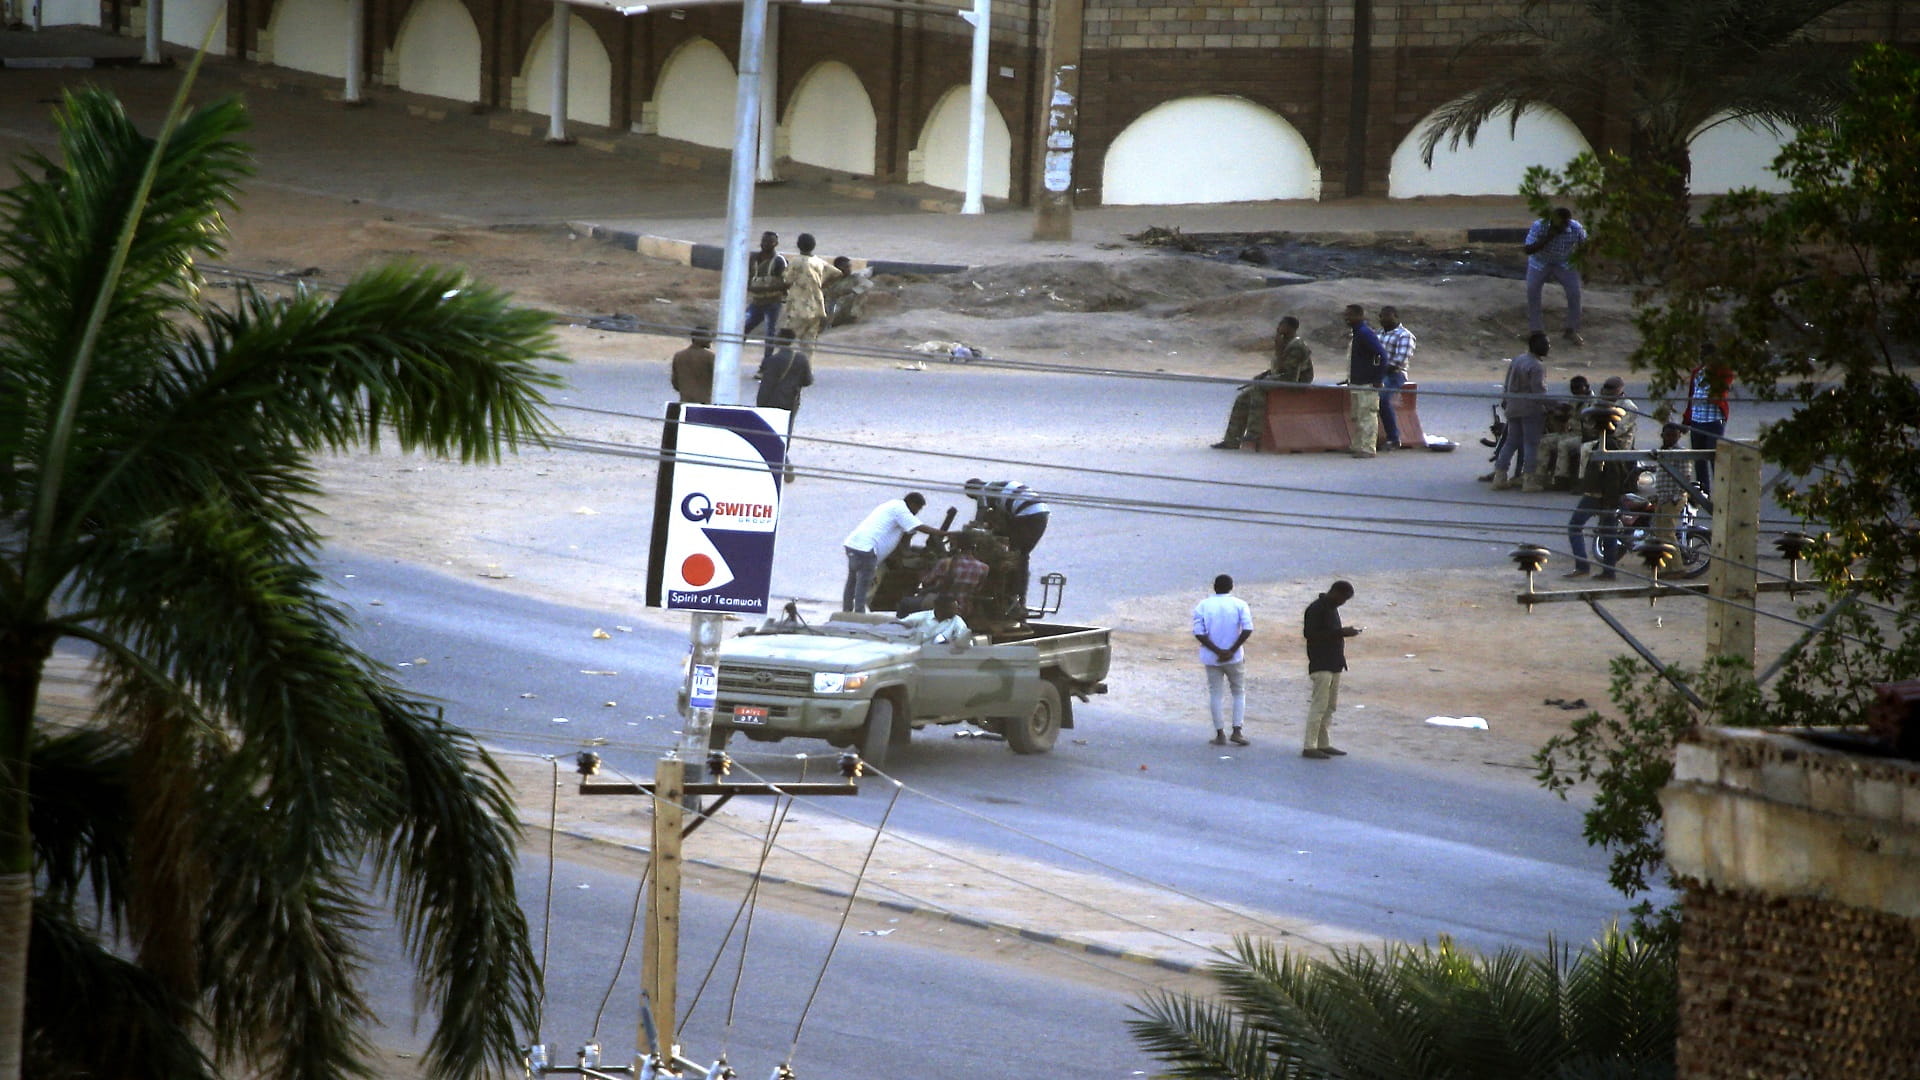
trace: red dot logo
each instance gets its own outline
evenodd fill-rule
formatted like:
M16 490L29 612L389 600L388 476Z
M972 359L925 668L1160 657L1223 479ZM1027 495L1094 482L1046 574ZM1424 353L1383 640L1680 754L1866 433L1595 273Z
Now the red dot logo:
M694 554L683 560L681 578L691 586L698 587L705 586L714 579L715 567L712 559L704 554Z

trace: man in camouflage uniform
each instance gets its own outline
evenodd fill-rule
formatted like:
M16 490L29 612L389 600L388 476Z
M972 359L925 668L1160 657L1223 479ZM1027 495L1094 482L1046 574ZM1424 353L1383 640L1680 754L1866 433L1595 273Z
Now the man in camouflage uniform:
M1581 497L1570 517L1567 531L1575 567L1563 576L1569 578L1585 578L1591 570L1584 528L1588 521L1600 518L1603 536L1609 536L1607 523L1621 496L1630 489L1635 470L1627 463L1590 461L1586 455L1592 450L1634 450L1637 405L1624 397L1624 380L1614 375L1602 384L1599 404L1618 406L1624 413L1609 431L1603 418L1582 415L1582 433L1590 438L1582 447L1582 464L1579 486ZM1602 557L1597 580L1614 580L1614 566Z
M1268 387L1275 383L1311 383L1313 379L1312 353L1309 346L1299 336L1299 320L1290 314L1279 321L1274 338L1274 357L1266 371L1255 376L1255 381L1240 388L1231 409L1224 438L1211 446L1217 449L1240 449L1243 444L1257 441L1265 419Z
M1536 470L1536 487L1565 490L1571 487L1577 470L1583 438L1581 413L1592 403L1592 392L1589 381L1582 375L1574 375L1569 382L1569 398L1550 404L1545 421L1545 432L1539 445L1539 460Z
M826 322L827 312L824 290L826 284L840 277L842 272L828 261L814 255L815 239L811 234L802 233L797 239L798 256L789 261L785 276L787 288L786 305L787 335L791 337L795 347L810 357L818 337Z

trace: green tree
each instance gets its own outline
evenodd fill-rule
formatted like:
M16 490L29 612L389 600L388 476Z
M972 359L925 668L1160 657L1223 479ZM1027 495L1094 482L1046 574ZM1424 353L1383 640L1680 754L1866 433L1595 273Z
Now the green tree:
M68 96L58 113L58 158L30 155L0 204L0 698L0 1077L84 1075L209 1076L196 1044L233 1071L302 1079L366 1074L358 929L390 902L438 1022L427 1059L433 1076L469 1076L508 1066L537 1001L538 976L513 884L517 833L506 779L480 748L346 641L347 613L328 599L312 563L319 539L311 524L315 455L390 438L404 448L483 461L546 431L541 388L557 384L546 320L445 268L385 268L358 277L334 298L272 299L243 288L228 308L210 303L194 262L223 251L223 217L249 167L236 100L186 109L187 79L157 137L142 136L110 95L92 89ZM95 649L104 680L99 714L79 732L35 721L44 665L62 639Z
M1353 949L1326 963L1277 951L1270 941L1238 938L1233 955L1210 968L1222 991L1220 1000L1156 991L1133 1008L1140 1018L1128 1022L1136 1041L1171 1068L1163 1076L1186 1080L1651 1080L1673 1076L1678 1008L1674 952L1610 930L1603 939L1573 955L1549 942L1545 953L1506 949L1490 957L1469 953L1450 944Z
M1464 47L1492 56L1490 80L1435 112L1420 147L1428 165L1442 140L1454 147L1474 140L1482 127L1505 116L1511 128L1528 107L1547 106L1574 118L1618 117L1628 128L1627 159L1637 166L1663 167L1683 191L1690 168L1689 144L1703 125L1722 118L1747 121L1775 130L1811 127L1826 121L1844 84L1846 57L1810 38L1809 30L1823 17L1855 0L1584 0L1574 5L1525 0L1521 13Z
M1550 197L1576 203L1592 226L1592 255L1603 262L1640 269L1635 320L1643 340L1629 361L1649 374L1652 394L1684 396L1692 370L1703 365L1754 399L1793 402L1791 413L1759 435L1762 459L1777 469L1772 494L1820 537L1809 558L1818 598L1798 613L1816 628L1778 660L1778 677L1761 686L1745 665L1721 666L1696 679L1703 701L1694 703L1629 668L1616 668L1613 697L1622 719L1589 718L1542 750L1542 780L1554 789L1591 777L1600 791L1586 821L1588 838L1615 850L1614 883L1633 896L1658 874L1658 794L1677 737L1695 723L1743 726L1825 726L1863 723L1875 683L1911 677L1920 666L1920 391L1914 363L1920 332L1920 59L1879 46L1855 63L1851 90L1831 126L1803 131L1775 162L1792 189L1778 196L1744 190L1713 200L1690 226L1622 159L1583 157L1561 175L1540 171L1529 179L1529 196L1543 207ZM1666 213L1667 227L1650 231L1627 226Z

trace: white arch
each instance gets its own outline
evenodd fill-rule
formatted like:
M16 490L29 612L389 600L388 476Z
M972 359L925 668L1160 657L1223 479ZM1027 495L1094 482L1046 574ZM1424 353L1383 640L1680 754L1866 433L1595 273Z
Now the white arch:
M657 134L710 147L731 148L734 142L737 77L733 67L719 47L703 38L692 38L674 51L664 64L656 85Z
M1319 198L1320 176L1310 148L1298 131L1280 115L1245 99L1228 96L1201 96L1177 99L1154 106L1128 125L1110 144L1102 168L1102 203L1108 205L1153 205Z
M970 90L964 86L956 86L948 90L938 101L923 129L916 149L920 157L922 182L933 186L956 191L966 191ZM1008 198L1010 190L1011 164L1011 137L1004 119L990 98L986 103L985 160L982 193L986 197Z
M1748 187L1775 193L1787 191L1790 185L1770 168L1771 162L1796 133L1791 130L1779 135L1762 125L1741 120L1727 120L1723 114L1710 120L1689 136L1691 167L1690 191L1700 194L1717 194Z
M98 27L102 25L101 6L97 0L40 0L40 25L44 27L78 25ZM162 30L164 36L167 28L166 24L176 17L170 5L164 12ZM29 6L34 1L28 0Z
M161 31L164 42L198 49L215 19L227 11L226 0L165 0ZM226 55L226 26L224 22L208 45L209 55Z
M849 66L834 60L818 64L802 78L787 109L788 153L794 161L859 175L874 174L878 121L871 100L859 78Z
M272 43L272 63L284 67L340 78L346 75L348 11L347 0L281 0L276 6L269 27Z
M567 88L568 119L603 126L611 125L612 64L604 45L591 26L580 16L572 15L568 24L569 65ZM552 112L553 20L549 19L536 35L523 74L528 111L546 116Z
M1431 124L1431 114L1415 127L1397 147L1390 162L1389 198L1406 198L1429 195L1516 195L1526 170L1536 164L1559 170L1575 157L1592 149L1585 138L1563 112L1537 105L1522 114L1517 128L1510 128L1510 111L1499 112L1482 125L1474 142L1450 149L1446 139L1436 146L1431 169L1420 158L1420 144Z
M396 40L395 53L399 88L406 91L472 103L480 99L481 39L470 13L458 0L418 0L406 16Z

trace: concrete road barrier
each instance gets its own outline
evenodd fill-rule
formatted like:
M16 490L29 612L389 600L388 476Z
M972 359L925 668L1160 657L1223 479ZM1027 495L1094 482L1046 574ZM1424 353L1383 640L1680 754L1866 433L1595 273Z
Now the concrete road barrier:
M1344 451L1350 448L1352 435L1349 417L1350 390L1340 386L1280 387L1268 391L1264 424L1259 442L1260 451L1275 452ZM1417 383L1408 383L1398 391L1395 401L1395 414L1402 442L1417 445L1425 442L1417 411Z

